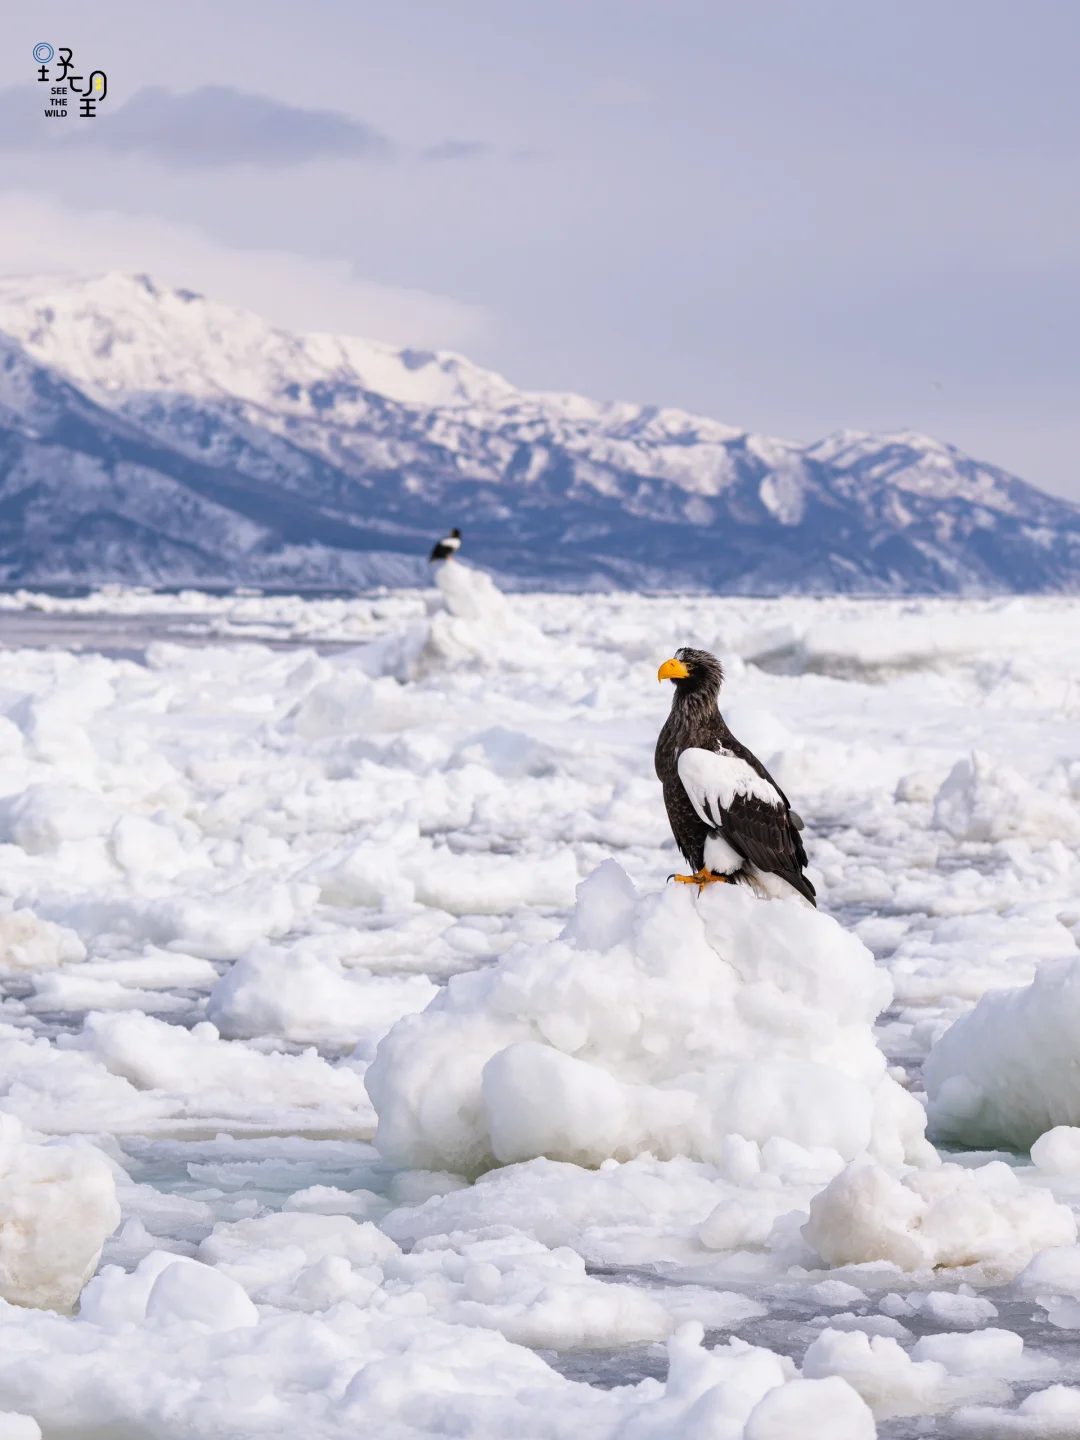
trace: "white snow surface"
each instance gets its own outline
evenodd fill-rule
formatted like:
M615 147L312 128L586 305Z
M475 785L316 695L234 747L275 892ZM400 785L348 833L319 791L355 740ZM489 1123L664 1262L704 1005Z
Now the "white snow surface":
M969 1435L1075 1434L1080 1368L1067 1342L1080 1325L1080 1128L1069 1080L1080 1059L1070 1007L1080 925L1080 608L1062 600L984 603L503 596L464 565L448 564L436 590L337 600L132 593L0 597L0 616L38 625L44 649L7 648L0 694L0 1113L7 1168L0 1189L0 1273L32 1276L0 1304L0 1436L65 1435L510 1435L862 1439L909 1418ZM667 887L677 864L651 759L668 702L655 666L680 643L712 649L725 663L724 714L802 813L821 910L731 887ZM937 1158L922 1139L922 1063L931 1049L931 1133L957 1147Z

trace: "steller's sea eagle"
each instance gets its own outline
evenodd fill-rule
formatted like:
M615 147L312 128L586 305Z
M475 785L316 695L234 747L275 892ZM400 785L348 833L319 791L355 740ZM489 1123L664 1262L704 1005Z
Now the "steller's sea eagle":
M450 530L449 534L435 544L431 552L429 559L432 563L450 558L459 550L462 542L460 529L455 527Z
M683 647L660 667L657 679L674 681L675 694L669 716L659 735L655 752L655 770L662 783L668 817L677 845L695 874L673 876L677 881L702 885L718 881L751 883L773 895L784 888L766 877L777 877L815 906L815 889L804 872L808 860L800 834L802 820L791 810L788 800L759 760L732 735L718 709L718 696L724 675L719 661L709 652Z

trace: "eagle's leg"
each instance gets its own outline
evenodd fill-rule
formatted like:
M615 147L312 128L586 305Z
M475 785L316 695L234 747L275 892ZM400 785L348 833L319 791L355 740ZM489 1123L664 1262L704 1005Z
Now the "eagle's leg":
M713 872L704 867L693 875L674 874L668 878L679 883L695 884L700 887L712 883L727 883L727 877Z

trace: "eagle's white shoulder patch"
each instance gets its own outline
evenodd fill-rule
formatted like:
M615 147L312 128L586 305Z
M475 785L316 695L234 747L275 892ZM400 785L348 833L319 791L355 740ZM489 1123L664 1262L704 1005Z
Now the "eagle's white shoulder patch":
M775 787L762 777L744 760L728 752L716 752L690 746L680 754L677 764L679 777L696 812L705 824L716 827L720 820L720 812L728 809L736 795L751 796L780 809L783 803Z

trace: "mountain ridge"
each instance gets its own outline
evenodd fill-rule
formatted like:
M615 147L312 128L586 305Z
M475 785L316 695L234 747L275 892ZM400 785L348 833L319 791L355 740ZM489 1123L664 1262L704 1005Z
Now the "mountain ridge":
M0 579L23 583L87 582L261 584L348 587L422 582L431 538L453 522L466 531L466 554L516 586L887 593L1075 592L1080 589L1080 508L927 436L843 431L807 446L761 436L679 410L517 389L502 377L450 352L401 349L352 337L290 334L244 312L135 275L0 280L0 522ZM96 558L90 536L107 537Z

